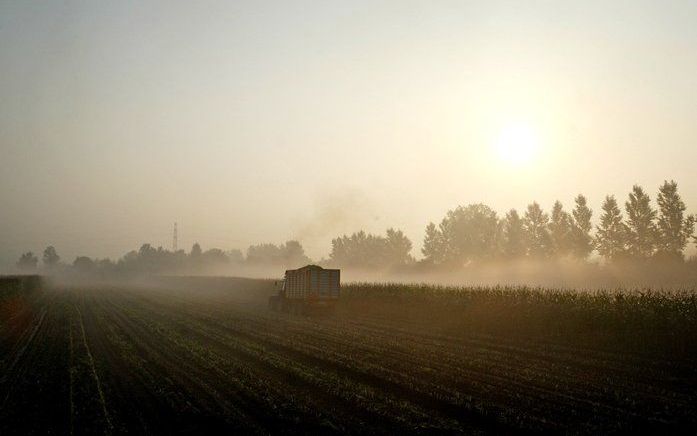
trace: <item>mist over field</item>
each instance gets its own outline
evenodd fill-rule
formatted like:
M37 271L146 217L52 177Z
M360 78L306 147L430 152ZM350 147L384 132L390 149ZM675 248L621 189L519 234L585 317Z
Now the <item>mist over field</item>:
M40 259L32 252L24 252L16 263L16 270L25 273L39 272L62 280L116 281L151 276L227 276L281 279L285 270L312 264L343 270L344 281L424 283L439 285L482 286L524 286L571 289L623 289L694 290L697 283L697 258L689 254L688 247L696 241L695 232L696 217L688 212L675 180L660 184L655 202L640 185L634 185L622 207L614 195L606 196L597 219L583 194L575 197L573 210L568 210L557 200L548 214L537 202L530 203L521 213L512 208L502 216L484 203L462 205L448 211L438 224L431 222L426 226L419 257L414 255L414 244L402 230L391 227L383 234L368 233L363 230L332 237L329 255L320 259L311 259L299 239L279 244L265 243L251 245L245 250L204 249L196 242L189 251L178 248L179 227L174 223L171 250L146 243L116 259L79 256L71 263L64 262L55 246L45 247ZM350 197L318 210L313 226L308 225L302 232L328 235L335 226L345 225L361 212Z

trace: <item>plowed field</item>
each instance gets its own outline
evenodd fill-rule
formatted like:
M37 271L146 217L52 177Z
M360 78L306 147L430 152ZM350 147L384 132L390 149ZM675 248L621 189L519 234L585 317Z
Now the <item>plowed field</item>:
M3 342L0 387L0 434L116 434L317 433L473 433L560 432L581 433L647 431L695 431L697 427L697 370L693 361L637 352L622 352L566 340L541 337L516 338L461 329L378 309L366 311L347 306L328 316L306 317L271 312L265 307L270 286L266 281L238 280L227 286L192 286L188 289L117 287L47 289L33 304L31 316L13 342Z

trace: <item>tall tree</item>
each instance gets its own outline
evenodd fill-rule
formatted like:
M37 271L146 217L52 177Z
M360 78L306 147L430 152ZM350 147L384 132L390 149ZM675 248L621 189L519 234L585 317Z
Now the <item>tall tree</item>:
M573 217L572 226L572 251L575 257L583 260L587 258L594 248L593 239L591 235L592 225L591 221L592 217L592 210L588 207L586 197L580 194L575 199L575 206L572 212Z
M523 223L528 243L528 252L531 257L542 258L548 257L551 251L551 239L548 229L549 217L541 208L537 202L528 205L524 218Z
M511 209L506 215L503 221L502 237L503 239L501 250L505 258L520 258L525 256L527 251L527 246L526 235L523 220L515 209Z
M383 268L407 263L412 260L410 253L412 245L411 241L400 230L388 229L385 237L366 233L362 231L354 233L350 236L344 235L332 240L332 249L330 256L332 264L365 268Z
M634 185L629 195L629 199L625 204L625 208L627 215L627 242L628 254L634 258L645 259L651 257L654 253L657 235L657 228L655 222L656 212L651 206L649 197L640 186Z
M293 240L285 242L285 246L281 246L281 252L283 260L283 264L289 267L299 267L311 263L311 259L306 255L304 249L302 245L299 241Z
M445 248L442 234L433 222L431 222L427 225L422 250L421 248L422 253L428 261L438 264L445 260Z
M391 265L402 265L410 263L413 259L410 253L412 248L412 243L404 233L400 230L389 228L386 232L386 251L387 263Z
M572 218L570 214L563 210L562 202L556 201L553 206L549 228L551 243L551 250L554 255L560 257L566 256L572 251L572 237L573 233Z
M56 249L52 246L49 246L44 250L42 259L44 266L49 269L54 269L58 264L60 260L60 256L57 253Z
M36 270L38 263L38 258L31 252L26 252L21 255L16 265L18 269L24 272L31 272Z
M248 263L255 264L274 264L279 265L283 263L283 248L271 243L263 243L255 245L248 246L246 259Z
M477 260L495 257L497 250L498 219L495 211L483 204L472 204L467 206L461 206L447 213L440 226L440 231L443 236L446 261L457 264Z
M622 215L614 196L606 196L605 200L602 206L603 213L600 218L600 224L597 228L596 241L596 246L600 254L608 261L614 261L619 259L626 254L626 246L627 228L623 221Z
M381 250L374 246L379 243L379 239L362 231L354 232L351 236L343 235L332 240L332 250L329 254L333 264L345 266L376 268L383 261L377 258L376 253Z
M692 215L685 216L686 207L677 191L677 183L671 180L670 182L666 181L659 189L657 200L659 206L658 227L658 242L657 247L659 255L663 257L676 258L682 259L683 255L683 251L688 241L694 235L695 217Z

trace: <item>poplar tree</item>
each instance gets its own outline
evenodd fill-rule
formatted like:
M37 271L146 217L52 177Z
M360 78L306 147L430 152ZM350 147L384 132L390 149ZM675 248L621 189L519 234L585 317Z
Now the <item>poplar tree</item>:
M389 228L386 232L385 245L386 243L386 265L404 265L412 262L413 258L410 253L412 248L412 243L404 233L400 229Z
M526 236L523 220L515 209L511 209L506 215L502 222L502 233L503 243L501 249L505 257L510 258L517 258L524 257L527 251Z
M432 221L427 226L423 246L421 251L425 258L433 263L442 263L445 259L443 235Z
M551 247L552 253L556 256L562 257L568 255L571 250L572 230L572 219L570 214L563 210L563 207L560 201L556 201L554 204L551 215L551 220L549 224L549 228L551 243Z
M634 185L628 200L625 204L625 208L627 215L627 242L628 254L635 258L642 259L646 259L652 256L655 250L657 234L657 229L655 221L656 216L656 212L651 206L649 197L640 186Z
M659 189L657 200L659 207L658 226L658 239L657 248L659 256L670 258L683 258L683 250L694 233L695 219L694 215L689 215L685 216L686 207L677 191L677 183L671 180L670 182L666 181Z
M573 217L572 228L572 253L578 258L584 260L587 258L594 248L593 239L591 235L592 225L591 221L592 215L592 210L588 207L586 197L580 194L575 199L575 207L572 213Z
M527 208L524 218L523 223L528 243L528 251L530 256L540 258L548 257L550 252L551 240L548 229L549 217L541 208L537 202L532 202Z
M626 252L626 246L627 228L623 221L622 215L614 196L606 196L605 200L602 206L603 213L600 218L600 224L597 228L596 241L596 246L600 254L608 261L615 261L622 257Z

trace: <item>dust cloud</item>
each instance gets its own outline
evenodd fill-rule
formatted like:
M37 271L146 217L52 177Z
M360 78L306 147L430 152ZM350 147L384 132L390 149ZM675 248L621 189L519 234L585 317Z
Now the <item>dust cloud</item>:
M320 193L315 199L313 208L310 216L298 221L293 239L314 244L326 245L327 240L342 234L349 233L361 228L365 228L366 225L379 219L374 212L375 208L373 200L365 191L355 188L344 188L329 192Z

